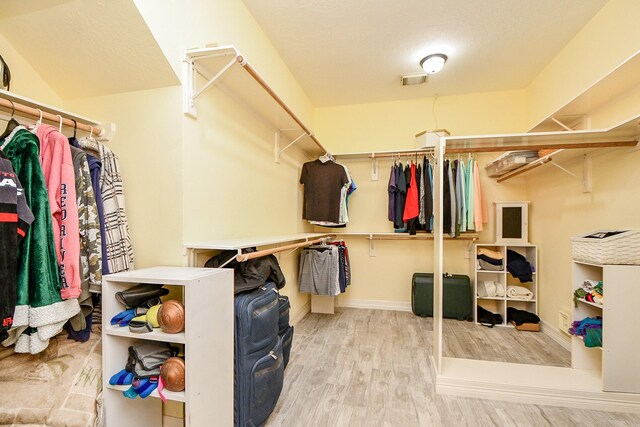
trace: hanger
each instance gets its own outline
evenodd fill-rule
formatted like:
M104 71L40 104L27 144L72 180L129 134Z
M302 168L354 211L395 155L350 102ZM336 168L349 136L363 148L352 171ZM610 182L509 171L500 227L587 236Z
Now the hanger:
M58 129L61 134L62 130L63 124L63 119L61 115L56 115L58 116L60 120L59 124L59 128Z
M0 139L4 139L9 136L14 129L21 124L14 118L15 110L15 106L14 102L10 100L12 107L12 111L11 116L7 124L7 126L4 132L0 135Z
M335 162L335 158L328 152L327 151L324 155L319 157L319 160L323 163L325 163L329 161Z
M74 140L76 138L77 128L77 121L75 119L71 119L74 123L74 132L73 136Z
M81 138L78 142L81 148L86 150L90 150L98 154L100 153L100 145L97 140L93 136L93 127L90 125L88 125L90 129L89 134L85 137Z

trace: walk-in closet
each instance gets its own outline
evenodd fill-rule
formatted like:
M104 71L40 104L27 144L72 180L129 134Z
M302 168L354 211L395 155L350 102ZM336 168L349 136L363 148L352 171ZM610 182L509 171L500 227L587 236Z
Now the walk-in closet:
M640 3L633 0L494 0L480 4L463 0L376 2L227 0L222 2L147 0L5 0L0 8L0 391L0 425L92 427L309 426L640 426L640 333L636 332L634 303L640 296L640 229L637 218L640 150Z

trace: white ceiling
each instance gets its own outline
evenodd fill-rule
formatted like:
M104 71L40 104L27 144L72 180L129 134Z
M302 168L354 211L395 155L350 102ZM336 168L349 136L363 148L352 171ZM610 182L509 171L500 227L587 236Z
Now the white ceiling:
M70 99L149 89L179 84L179 81L132 0L0 0L0 32L9 42L42 77L61 98Z
M607 0L399 0L243 0L315 105L324 106L396 100L429 96L520 89L524 88L587 22L597 13ZM399 84L401 74L420 72L419 59L433 52L445 53L450 57L441 73L431 76L425 85L403 87Z

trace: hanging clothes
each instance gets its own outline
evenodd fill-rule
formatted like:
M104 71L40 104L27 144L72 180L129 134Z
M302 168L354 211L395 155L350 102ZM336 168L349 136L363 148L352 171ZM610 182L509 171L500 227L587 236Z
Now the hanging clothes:
M80 268L80 244L78 220L78 212L73 163L68 139L53 126L42 124L37 127L36 134L40 142L39 158L47 188L53 223L54 242L56 246L61 280L61 295L63 299L77 299L81 291Z
M456 184L457 214L459 230L461 232L466 232L467 228L467 218L466 195L466 173L465 168L464 161L459 161L456 176L457 183Z
M393 164L390 170L390 174L388 184L388 220L394 223L395 219L395 213L396 205L395 207L396 199L396 193L398 190L396 184L396 168L397 168L395 164Z
M319 295L335 296L346 291L351 282L351 273L347 246L345 242L340 241L329 243L325 245L316 245L305 248L301 251L299 269L299 289L301 293L309 293Z
M8 331L12 326L16 303L18 259L19 244L25 236L34 217L27 204L22 186L9 160L0 152L0 343L8 337Z
M79 142L74 136L68 140L72 146L83 149L87 154L87 159L89 166L92 187L94 192L100 228L101 264L101 273L104 275L109 273L108 261L107 256L106 234L104 214L104 208L102 198L102 194L100 186L100 179L102 167L102 163L99 157L99 149L93 138L82 138Z
M468 162L468 166L466 170L466 182L467 186L465 198L465 202L467 207L467 230L471 231L475 231L475 195L474 172L474 163L473 159L469 158Z
M478 165L476 160L473 164L474 189L475 190L474 197L475 202L474 205L474 213L475 231L483 231L483 224L487 222L488 217L486 207L483 196L480 179Z
M120 173L117 156L114 152L91 136L81 138L78 142L83 149L98 155L101 165L99 180L104 219L104 230L102 237L103 274L105 274L104 257L108 258L106 264L108 273L114 273L134 269L134 259L133 248L126 213L123 181ZM91 170L93 182L93 170Z
M396 193L395 214L394 226L395 232L406 232L406 225L403 220L403 216L408 186L408 182L406 178L405 169L401 162L396 169L396 185L397 189Z
M409 185L407 190L407 194L403 216L403 222L407 222L411 219L418 217L419 213L419 197L417 185L416 174L416 165L412 162L410 166L408 167L409 171Z
M426 161L426 166L427 173L425 177L425 212L426 228L430 233L433 229L433 208L434 204L433 185L433 171L432 166L428 159Z
M90 338L91 317L94 307L91 292L100 292L102 283L101 260L101 236L96 203L90 176L90 172L86 153L82 150L72 146L71 150L74 167L79 220L81 283L81 292L78 300L82 311L69 320L71 329L69 337L81 341L86 341ZM81 334L73 333L82 331Z
M426 161L426 157L424 155L422 165L419 165L419 173L417 177L418 182L419 186L419 223L423 229L426 229L426 179L427 173Z
M300 183L304 185L303 202L303 210L302 215L303 219L315 221L325 221L338 224L340 219L341 192L343 187L350 182L344 167L330 160L323 162L319 159L311 162L307 162L303 164L300 180Z
M340 294L339 273L339 251L337 247L333 246L312 246L304 249L301 252L299 268L299 291L302 293L308 293L320 295L334 296Z
M61 283L53 234L52 218L46 185L39 158L39 141L37 137L19 125L2 143L0 148L12 164L16 174L23 186L26 201L33 213L34 219L19 248L16 296L16 305L12 327L6 340L1 343L6 347L15 343L15 351L21 353L28 352L34 354L44 350L48 345L50 338L58 334L66 321L81 310L76 299L61 300Z

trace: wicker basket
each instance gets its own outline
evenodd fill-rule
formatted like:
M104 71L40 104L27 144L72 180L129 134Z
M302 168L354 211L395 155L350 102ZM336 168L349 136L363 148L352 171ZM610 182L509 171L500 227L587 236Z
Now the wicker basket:
M616 231L606 230L604 231L598 231L571 238L572 252L572 258L575 260L597 264L630 265L640 265L640 231L633 230L625 231Z

